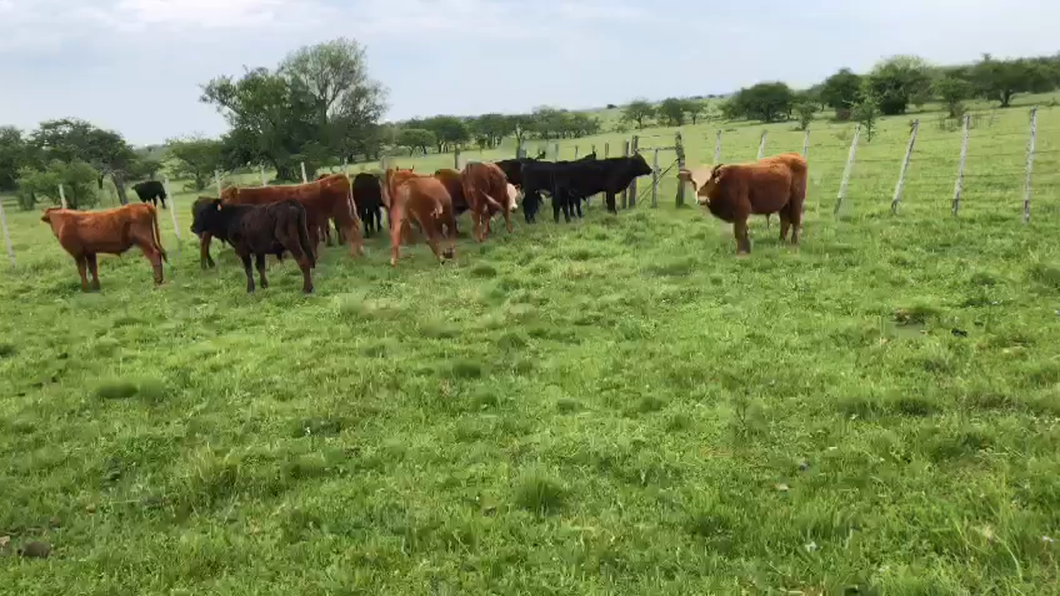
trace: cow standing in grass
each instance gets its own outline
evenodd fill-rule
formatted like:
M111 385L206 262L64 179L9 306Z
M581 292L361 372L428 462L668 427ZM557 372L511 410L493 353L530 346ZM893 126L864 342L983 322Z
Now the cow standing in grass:
M314 291L310 270L315 267L316 261L309 236L306 210L299 202L290 199L259 205L224 204L220 199L214 199L208 203L197 203L191 231L201 237L207 234L229 243L243 262L247 279L247 293L255 290L250 256L255 257L261 288L268 288L268 283L265 273L265 256L272 253L280 259L285 250L290 252L298 264L303 274L303 292L309 294Z
M144 204L135 204L97 212L83 212L75 210L56 208L46 209L40 220L48 223L60 244L75 260L80 275L82 291L87 292L90 288L86 275L86 269L92 274L91 289L98 291L100 287L97 259L99 253L120 255L134 246L138 246L151 263L154 270L155 285L163 284L163 260L168 261L167 255L161 245L155 206Z
M573 215L581 216L581 200L601 192L606 193L607 211L617 213L615 195L627 187L634 179L651 173L652 169L640 154L629 157L552 162L524 162L521 169L524 197L523 203L524 213L528 223L533 222L540 205L542 192L548 192L552 197L554 220L558 223L561 210L567 223Z
M717 218L733 224L734 235L736 239L738 256L749 254L751 249L747 229L747 220L751 214L767 215L778 212L781 222L780 241L786 241L789 228L791 229L791 245L798 245L803 203L805 199L808 168L805 160L799 153L788 153L746 164L719 164L713 167L708 174L696 173L682 168L678 174L679 181L691 183L696 189L698 204L706 207Z
M382 231L382 183L378 175L362 172L353 177L352 188L353 197L359 216L363 223L365 237L371 237L374 232Z
M150 200L157 209L159 199L161 202L162 208L166 209L166 202L167 195L164 186L161 181L149 180L133 185L133 189L142 203L146 203Z
M507 230L510 234L513 230L510 218L511 207L507 187L508 181L503 171L496 164L483 162L472 162L467 164L461 174L461 179L464 197L471 212L474 224L473 237L481 243L490 232L490 221L495 213L502 212Z
M428 243L440 263L455 257L455 216L450 196L442 182L433 176L416 175L413 170L387 169L384 178L384 202L388 209L388 218L390 222L391 256L390 265L396 268L402 236L407 236L410 224L414 221L427 238ZM447 247L442 248L440 241L447 238Z

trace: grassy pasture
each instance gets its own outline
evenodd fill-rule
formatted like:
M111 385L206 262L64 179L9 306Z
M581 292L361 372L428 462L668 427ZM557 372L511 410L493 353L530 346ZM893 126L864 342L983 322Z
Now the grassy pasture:
M462 239L456 262L438 266L424 243L409 247L396 271L389 269L385 239L374 237L361 261L330 247L315 274L317 295L303 298L295 264L270 262L270 288L246 296L242 270L230 249L213 246L217 269L202 273L190 234L190 193L175 199L183 239L178 257L169 211L159 211L170 259L165 286L152 289L150 267L139 253L100 258L102 294L81 294L75 266L37 216L4 203L20 265L0 261L0 535L11 538L3 553L36 538L55 548L47 561L0 556L0 585L11 594L741 594L1056 594L1060 509L1060 253L1055 150L1060 149L1060 110L1042 108L1031 225L1020 224L1027 112L1020 107L984 115L972 131L961 217L948 216L960 134L941 131L925 113L899 216L888 213L910 118L883 120L878 138L860 148L844 209L832 215L851 127L814 125L805 234L799 252L777 243L777 225L754 219L752 258L735 260L731 230L696 209L675 209L673 172L662 183L659 206L607 216L596 201L583 222L504 227L481 246ZM753 159L762 126L725 124L722 161ZM716 124L683 128L691 164L711 162ZM767 153L801 148L802 136L788 125L768 127ZM453 156L397 161L431 172ZM578 141L580 146L611 140L614 155L619 134Z

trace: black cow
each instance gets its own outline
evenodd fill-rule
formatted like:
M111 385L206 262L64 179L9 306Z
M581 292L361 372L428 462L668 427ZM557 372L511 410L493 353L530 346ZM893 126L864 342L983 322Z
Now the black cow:
M363 222L366 237L371 237L373 231L382 231L382 192L380 178L373 174L362 172L354 177L352 183L352 192L359 216Z
M150 200L157 209L159 199L161 200L162 208L166 209L166 200L167 196L162 182L154 180L149 180L132 185L134 190L143 204Z
M223 204L219 198L208 202L197 202L191 231L197 235L207 233L230 244L243 262L247 279L247 293L255 291L251 264L251 254L255 258L261 286L267 289L268 283L265 274L265 256L272 253L280 259L285 250L290 252L297 262L303 274L303 292L307 294L314 292L310 269L315 267L316 262L308 234L306 210L300 203L291 199L260 205L241 205Z
M509 183L521 189L523 185L521 171L523 164L528 163L539 163L536 159L524 157L525 158L518 158L501 160L494 162L504 173Z
M580 200L598 193L606 193L607 211L617 214L615 195L627 187L634 178L652 173L652 169L640 154L629 157L619 157L600 160L580 160L569 162L547 162L525 163L521 169L521 176L524 186L524 213L528 222L532 222L540 204L540 191L548 192L552 197L554 218L557 223L561 209L568 223L573 214L581 215Z

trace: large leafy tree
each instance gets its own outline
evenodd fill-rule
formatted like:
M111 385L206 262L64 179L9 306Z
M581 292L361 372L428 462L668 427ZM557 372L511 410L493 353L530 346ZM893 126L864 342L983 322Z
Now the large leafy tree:
M46 161L58 160L67 163L81 160L97 171L97 186L102 190L104 177L110 176L117 192L120 204L127 204L126 180L139 166L136 154L120 134L99 128L86 121L75 119L62 119L42 122L38 128L30 136L32 142L41 153Z
M74 209L81 209L98 205L99 199L95 189L98 173L92 166L80 159L75 158L69 161L54 159L40 168L24 166L18 170L19 200L20 207L26 210L32 210L40 199L47 198L55 205L61 205L61 198L65 197L68 207ZM60 183L63 187L63 194L58 193Z
M419 148L425 156L429 146L435 145L436 141L434 133L430 130L419 128L405 128L400 130L397 136L396 143L398 146L407 147L412 152Z
M1032 93L1049 91L1055 86L1055 80L1049 66L1032 60L1022 59L1001 61L993 59L989 54L985 54L980 62L976 63L969 73L980 95L986 99L999 102L1001 107L1008 107L1013 97L1019 93Z
M645 99L636 99L627 105L622 112L622 120L629 122L634 123L638 129L644 128L651 119L656 116L657 111L654 105Z
M8 126L0 127L0 191L10 192L17 189L18 171L21 167L38 165L34 149L28 140L18 128Z
M306 162L307 174L336 153L348 153L356 146L350 139L373 132L385 108L386 89L368 76L365 49L354 40L340 39L302 48L288 55L275 71L264 68L249 70L240 78L222 75L204 85L201 101L213 105L224 115L232 129L225 139L225 154L229 159L271 164L280 180L300 180L299 161Z
M670 126L680 126L684 124L687 110L687 103L682 99L671 97L662 101L658 107L658 116Z
M194 191L202 191L208 186L215 171L223 169L225 148L221 141L199 137L188 137L181 139L172 139L167 142L170 154L175 162L173 174L178 177L190 179ZM242 160L234 159L237 163ZM232 146L239 145L233 142Z
M763 82L748 88L741 89L731 100L731 110L744 117L768 123L790 118L796 99L795 94L789 86L782 82Z
M818 91L818 96L823 104L833 109L837 117L842 120L847 119L853 106L862 100L862 90L863 86L862 77L848 68L843 68L826 79L821 85Z
M865 89L870 99L874 101L883 115L895 115L905 113L910 104L923 105L931 96L931 66L921 58L916 56L895 56L879 62L865 79Z

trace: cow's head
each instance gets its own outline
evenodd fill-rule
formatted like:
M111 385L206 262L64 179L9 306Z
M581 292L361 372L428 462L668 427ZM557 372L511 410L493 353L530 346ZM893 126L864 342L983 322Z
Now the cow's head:
M203 202L200 198L193 206L193 222L190 231L201 238L202 234L208 231L213 223L223 208L222 199L211 199Z
M637 153L630 158L630 174L636 177L651 174L653 170L647 163L642 154Z
M46 208L42 215L41 221L47 223L52 223L52 219L51 216L53 212L60 210L60 208L56 207Z
M697 201L699 205L704 206L709 205L712 196L715 192L718 186L726 176L728 169L722 164L716 164L711 171L710 176L702 186L700 186L697 192Z

